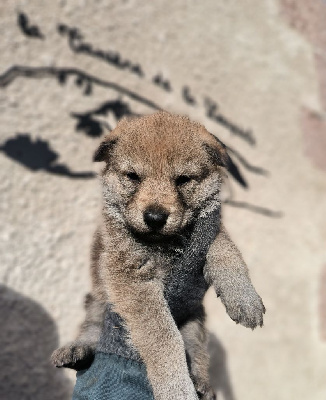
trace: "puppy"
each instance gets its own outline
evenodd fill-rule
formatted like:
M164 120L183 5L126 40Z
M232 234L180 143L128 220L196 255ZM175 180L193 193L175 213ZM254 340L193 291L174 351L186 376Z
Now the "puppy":
M92 292L86 299L86 317L76 341L55 351L51 357L55 366L82 369L91 364L96 349L144 362L155 400L214 399L214 393L210 387L208 372L209 358L207 353L202 300L208 288L213 286L230 316L234 321L252 329L263 324L264 304L251 283L246 265L239 251L229 237L220 219L220 191L224 173L230 162L225 146L201 125L184 117L162 112L132 120L123 119L100 145L94 157L95 161L105 161L105 166L102 172L103 204L102 224L95 235L92 256ZM105 333L100 341L102 329Z

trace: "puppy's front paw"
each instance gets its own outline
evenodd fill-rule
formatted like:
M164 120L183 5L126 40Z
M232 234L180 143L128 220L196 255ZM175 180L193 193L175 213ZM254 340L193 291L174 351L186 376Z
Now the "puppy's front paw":
M263 315L266 311L261 298L257 293L251 284L238 284L240 285L235 285L229 290L225 289L221 294L221 299L226 308L226 310L231 319L238 323L239 323L246 327L253 329L258 326L263 327Z
M90 345L83 343L73 342L54 351L51 357L51 361L56 367L60 368L62 367L74 369L77 371L88 368L91 365L95 355L95 351Z
M202 400L216 400L216 396L212 389L211 388L208 392L204 392L206 393L202 395L199 394L199 399Z
M195 384L195 388L198 396L200 400L216 400L216 396L212 389L212 388L207 385L203 384L202 385L198 384Z

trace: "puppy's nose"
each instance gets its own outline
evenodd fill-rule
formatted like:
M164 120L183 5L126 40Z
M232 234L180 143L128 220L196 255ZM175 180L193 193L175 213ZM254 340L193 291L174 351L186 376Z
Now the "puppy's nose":
M166 223L169 214L165 209L158 207L149 207L145 210L144 215L144 220L147 226L154 230L160 230Z

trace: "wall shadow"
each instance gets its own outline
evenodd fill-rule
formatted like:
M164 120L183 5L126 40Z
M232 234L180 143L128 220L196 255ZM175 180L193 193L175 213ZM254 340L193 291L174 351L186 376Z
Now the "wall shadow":
M96 120L96 116L108 116L111 112L117 121L126 116L139 116L139 114L134 113L131 109L129 104L119 99L115 100L107 101L103 103L94 109L87 111L83 113L71 113L70 115L78 121L75 127L76 131L81 131L88 136L93 137L100 137L104 132L104 128L110 131L114 128L107 123L104 127L103 122Z
M2 151L8 157L14 160L30 170L35 172L36 171L42 170L52 174L64 176L71 178L79 178L86 179L95 177L94 173L90 171L84 172L73 172L64 164L57 163L59 156L50 146L48 142L40 139L33 141L28 133L24 134L19 134L15 137L7 140L4 144L0 145L0 152Z
M44 39L44 35L42 33L40 29L37 25L32 25L30 22L29 18L25 13L21 12L17 14L17 23L23 34L28 37L33 38L40 39Z
M53 320L40 304L0 284L0 312L2 325L0 331L1 359L0 380L0 398L6 400L25 400L29 399L38 400L71 400L73 385L61 370L57 369L51 365L49 359L52 352L58 345L58 335L56 326Z
M236 400L235 396L233 392L229 375L227 363L227 356L224 348L221 343L218 339L214 334L210 333L209 338L208 350L210 355L210 365L209 369L210 379L211 385L215 392L217 396L217 400Z

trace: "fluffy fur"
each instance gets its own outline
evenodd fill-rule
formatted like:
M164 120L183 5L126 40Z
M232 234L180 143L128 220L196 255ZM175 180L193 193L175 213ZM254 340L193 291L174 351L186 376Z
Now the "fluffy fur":
M86 319L75 342L56 350L51 357L55 365L81 369L91 362L96 350L117 354L144 362L156 400L176 400L215 399L209 384L208 371L209 358L207 353L202 300L207 290L211 285L220 297L230 317L237 322L252 329L263 324L264 307L250 280L247 268L239 251L229 237L220 219L220 190L225 168L230 164L224 145L199 124L192 122L186 117L160 112L149 116L120 121L115 130L106 137L95 154L95 161L105 161L105 166L102 172L103 202L103 222L95 236L92 257L92 273L93 289L87 300Z

